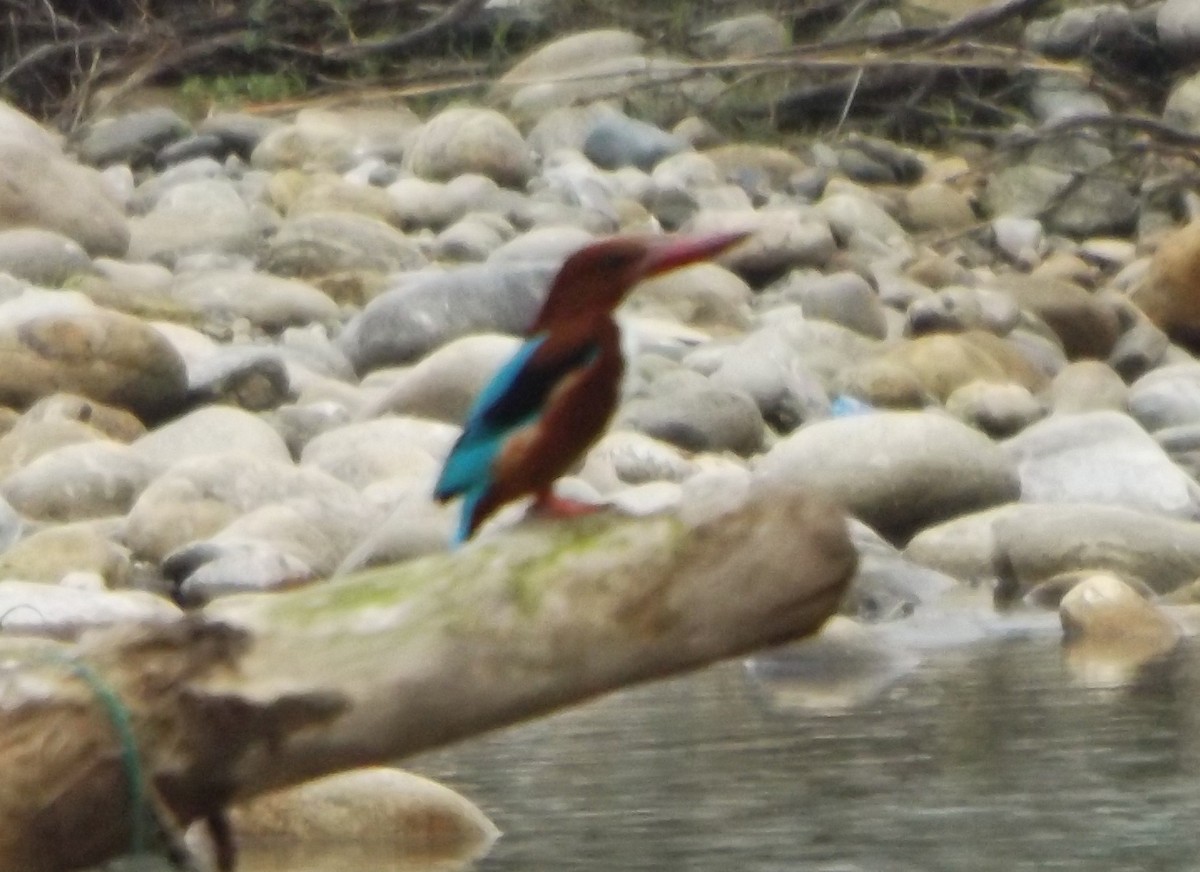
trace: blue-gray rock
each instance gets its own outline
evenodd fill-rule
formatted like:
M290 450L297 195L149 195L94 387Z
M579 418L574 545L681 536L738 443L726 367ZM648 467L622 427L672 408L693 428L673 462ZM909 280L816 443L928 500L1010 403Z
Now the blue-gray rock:
M1116 505L1015 503L967 515L926 530L915 537L904 551L908 558L963 580L982 581L994 579L996 554L1005 554L1022 589L1063 573L1084 570L1108 569L1145 580L1157 593L1167 593L1200 577L1200 524Z
M614 169L625 166L634 166L648 171L665 158L681 151L687 147L686 142L652 124L632 118L622 113L603 114L595 120L583 143L583 153L591 162L604 169Z
M1021 489L1014 462L985 435L939 412L881 412L815 422L779 441L755 466L755 479L763 484L778 480L815 492L838 504L890 539L903 540L926 526L965 512L1017 499Z
M618 413L618 424L691 451L731 451L745 456L760 451L765 435L765 425L758 407L750 397L740 391L710 386L676 389L653 384L651 395L632 399Z
M79 244L64 235L51 231L32 228L0 230L0 271L35 284L48 287L59 286L75 275L90 272L92 260Z
M1200 423L1200 363L1190 362L1170 365L1150 371L1131 385L1128 394L1128 406L1130 414L1148 431L1152 432L1170 427Z
M424 271L400 277L395 286L376 297L348 325L338 342L359 373L385 365L412 362L453 339L473 333L492 332L522 334L535 317L557 265L485 265L467 266L444 272Z
M1073 415L1056 415L1030 427L1004 444L1004 449L1016 465L1021 479L1021 497L1024 502L1112 504L1189 519L1200 517L1200 486L1174 464L1160 446L1132 419L1117 412L1100 411Z
M830 408L830 400L819 379L805 367L800 356L792 346L769 330L752 334L724 351L716 368L711 372L710 379L714 385L746 394L754 400L765 422L777 433L789 433L808 421L827 416Z
M544 159L564 150L582 153L584 142L597 119L616 110L607 103L592 103L578 106L565 106L550 110L537 119L525 139L535 154Z
M1136 226L1140 203L1123 181L1092 175L1077 183L1071 170L1027 162L1002 169L989 177L985 193L985 202L990 214L1023 217L1041 217L1049 230L1075 237L1110 235L1125 235Z
M82 161L97 166L106 166L113 163L126 163L134 165L149 163L159 149L188 135L191 131L190 124L168 107L155 107L99 121L86 130L76 146Z
M823 275L812 271L793 271L786 281L770 288L766 293L786 301L799 303L806 318L836 323L869 337L882 340L887 334L887 323L883 307L873 288L858 273L844 272Z
M179 183L162 194L151 211L130 221L129 259L155 261L171 267L188 255L215 253L250 256L258 250L274 219L262 209L251 209L230 180L215 178Z

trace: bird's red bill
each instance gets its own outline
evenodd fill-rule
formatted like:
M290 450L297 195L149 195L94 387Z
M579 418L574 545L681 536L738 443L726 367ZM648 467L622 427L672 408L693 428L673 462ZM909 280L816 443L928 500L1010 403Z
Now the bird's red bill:
M660 240L653 240L642 266L642 277L647 277L700 261L713 258L750 236L749 231L740 230L698 235L665 237Z

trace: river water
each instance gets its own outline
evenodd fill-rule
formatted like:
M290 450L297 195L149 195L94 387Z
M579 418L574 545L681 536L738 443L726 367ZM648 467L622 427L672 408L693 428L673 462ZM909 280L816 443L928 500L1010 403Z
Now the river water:
M1200 658L1193 643L1172 659L1120 687L1089 687L1065 660L1057 632L1045 628L922 650L903 674L866 701L818 700L790 678L787 661L724 664L677 680L627 690L578 708L407 762L410 769L445 782L478 803L505 833L476 867L477 872L593 872L615 870L714 872L932 872L937 869L995 872L1200 870Z

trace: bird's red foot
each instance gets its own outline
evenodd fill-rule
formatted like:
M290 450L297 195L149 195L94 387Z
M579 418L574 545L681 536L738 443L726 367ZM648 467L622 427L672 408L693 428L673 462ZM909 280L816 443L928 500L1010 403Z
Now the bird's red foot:
M604 506L573 499L556 495L552 492L546 492L538 495L529 510L530 516L544 518L573 518L595 513L602 510Z

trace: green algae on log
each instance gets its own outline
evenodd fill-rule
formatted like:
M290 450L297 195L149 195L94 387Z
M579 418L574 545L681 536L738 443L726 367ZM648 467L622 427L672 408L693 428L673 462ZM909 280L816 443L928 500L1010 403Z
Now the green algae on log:
M841 514L795 490L765 489L728 513L690 525L670 516L632 519L603 514L570 522L534 523L457 551L280 593L233 596L214 603L205 613L178 624L118 628L86 636L54 657L77 657L96 671L128 707L158 819L170 829L221 813L227 803L325 774L397 759L558 709L619 687L680 672L811 634L834 612L857 563ZM0 818L0 869L58 872L101 862L126 850L132 830L127 785L109 718L90 701L90 691L51 658L30 655L28 642L0 639Z

